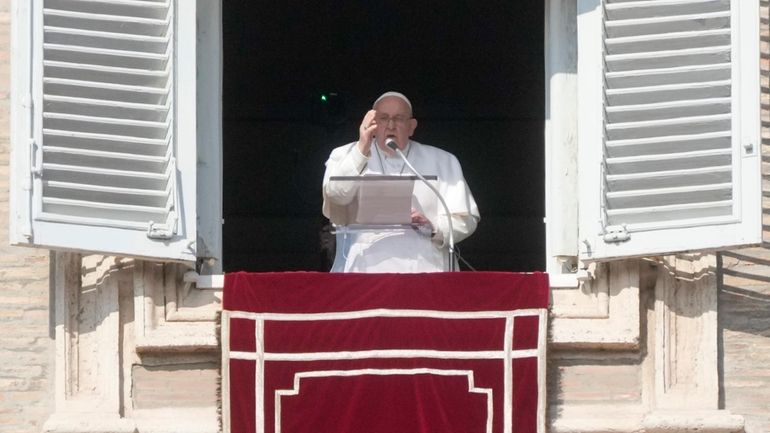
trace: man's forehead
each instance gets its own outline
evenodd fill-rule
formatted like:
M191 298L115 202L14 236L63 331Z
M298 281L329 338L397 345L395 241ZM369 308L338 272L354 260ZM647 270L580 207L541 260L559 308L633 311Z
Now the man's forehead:
M411 103L407 97L401 93L393 91L390 91L383 94L375 100L373 104L373 108L377 108L378 104L387 98L392 99L396 98L398 100L402 101L407 107L409 112L413 111Z
M389 98L379 102L375 107L377 112L386 114L395 115L406 116L411 117L411 111L408 106L402 101L398 99L393 98Z

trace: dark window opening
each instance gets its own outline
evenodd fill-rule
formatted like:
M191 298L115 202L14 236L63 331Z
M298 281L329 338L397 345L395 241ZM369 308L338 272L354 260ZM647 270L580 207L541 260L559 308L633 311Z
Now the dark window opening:
M328 252L322 230L326 219L321 214L321 185L325 160L332 148L356 140L359 122L375 98L389 89L403 92L411 99L419 125L413 139L448 150L458 157L483 217L475 234L458 245L463 256L478 270L543 271L545 259L544 196L544 132L543 2L492 1L480 2L302 2L224 1L223 6L224 60L224 192L223 261L225 271L328 270Z

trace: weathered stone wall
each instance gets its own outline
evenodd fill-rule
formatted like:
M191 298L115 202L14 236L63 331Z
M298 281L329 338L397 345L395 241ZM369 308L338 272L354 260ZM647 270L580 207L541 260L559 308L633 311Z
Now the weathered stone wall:
M8 243L9 162L10 16L11 0L0 0L0 433L38 432L52 410L53 402L52 384L53 370L53 342L49 327L49 252L44 250L10 247Z
M723 405L732 412L743 415L746 423L745 432L750 433L762 433L770 431L770 250L762 247L722 254L723 277L719 290L719 319L721 339L720 345L722 366L721 370L722 388L720 398Z
M770 169L770 19L768 13L770 2L761 0L761 56L763 184L763 237L765 246L723 253L720 258L722 274L719 287L719 319L721 339L720 344L722 365L720 370L722 386L720 402L734 413L742 414L745 419L745 432L750 433L770 432L770 242Z
M123 433L144 432L215 433L219 427L217 414L220 353L217 345L215 320L221 291L205 291L184 283L181 278L188 267L110 256L57 253L55 257L54 288L56 351L56 410L43 426L46 431L52 433L69 433L81 431Z

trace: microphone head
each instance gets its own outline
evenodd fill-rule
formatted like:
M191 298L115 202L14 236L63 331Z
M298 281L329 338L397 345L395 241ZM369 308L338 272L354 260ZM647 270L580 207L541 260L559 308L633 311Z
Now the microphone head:
M398 149L398 146L396 142L392 137L388 137L385 141L385 145L395 151Z

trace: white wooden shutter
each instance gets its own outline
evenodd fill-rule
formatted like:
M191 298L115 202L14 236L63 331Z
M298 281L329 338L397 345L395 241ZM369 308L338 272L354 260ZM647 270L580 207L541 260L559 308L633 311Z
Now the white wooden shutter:
M758 1L754 0L626 0L580 1L578 21L579 138L581 190L580 205L581 256L588 260L710 249L757 243L761 240Z
M13 152L12 242L17 244L179 260L195 260L196 156L195 1L155 0L47 0L16 3L13 49L14 69L12 128Z

